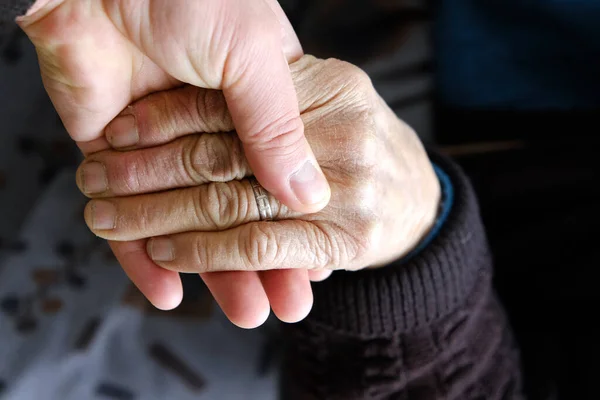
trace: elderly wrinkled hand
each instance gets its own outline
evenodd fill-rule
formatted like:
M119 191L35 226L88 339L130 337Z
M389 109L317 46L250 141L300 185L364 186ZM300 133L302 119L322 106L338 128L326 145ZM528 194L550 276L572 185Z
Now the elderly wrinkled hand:
M294 271L310 270L314 278L324 278L327 271L338 269L352 270L383 265L408 253L428 232L435 221L440 194L439 184L425 150L414 132L395 116L376 92L367 76L358 68L338 60L321 60L306 56L290 66L295 84L307 138L331 186L331 202L318 213L306 214L292 211L273 198L268 198L274 221L263 221L251 181L252 171L245 157L221 92L190 87L154 94L134 104L127 111L135 116L140 134L138 148L123 152L108 150L90 155L78 170L78 186L92 198L85 210L85 221L96 235L110 240L117 256L129 274L147 296L161 284L150 275L139 272L141 264L153 261L165 271L201 273L218 302L233 322L243 325L244 317L269 304L282 320L299 301L311 300L310 289L295 283ZM128 248L130 241L137 243L135 250ZM149 238L144 249L139 242ZM145 260L133 264L134 257Z

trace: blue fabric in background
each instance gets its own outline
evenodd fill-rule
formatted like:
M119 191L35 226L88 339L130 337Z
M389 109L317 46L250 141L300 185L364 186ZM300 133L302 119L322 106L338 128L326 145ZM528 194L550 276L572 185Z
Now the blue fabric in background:
M555 109L592 108L600 105L600 0L441 0L438 5L435 32L439 95L444 104L460 107L506 109Z

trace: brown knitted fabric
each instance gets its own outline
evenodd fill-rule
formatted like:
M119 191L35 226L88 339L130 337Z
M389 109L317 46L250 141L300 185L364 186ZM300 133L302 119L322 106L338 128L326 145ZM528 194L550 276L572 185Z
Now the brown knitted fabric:
M474 194L466 178L457 167L445 160L435 160L451 176L456 193L452 212L438 236L422 254L405 264L391 265L382 269L336 273L327 281L314 285L315 307L305 322L286 327L288 346L284 367L283 399L428 399L484 400L521 398L519 358L507 321L491 287L491 261Z

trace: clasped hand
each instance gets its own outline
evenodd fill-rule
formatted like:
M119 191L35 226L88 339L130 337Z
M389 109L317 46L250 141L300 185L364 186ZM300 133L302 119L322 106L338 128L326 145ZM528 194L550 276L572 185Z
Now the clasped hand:
M151 94L128 107L121 115L133 119L139 139L135 146L118 150L109 148L89 154L78 170L77 182L82 192L92 198L85 210L85 220L94 234L107 239L125 271L147 298L160 308L173 308L181 299L181 285L178 272L199 273L230 320L241 327L255 327L264 322L271 308L281 320L291 322L305 318L312 304L311 289L307 277L319 281L336 269L351 270L381 266L403 256L417 245L435 221L440 192L439 184L423 147L415 133L394 115L374 89L369 79L360 69L344 62L305 56L290 66L307 139L331 187L331 199L327 207L316 213L293 212L274 198L269 198L275 221L261 221L249 178L253 172L246 158L222 92L189 86ZM117 117L104 131L113 139L127 133Z

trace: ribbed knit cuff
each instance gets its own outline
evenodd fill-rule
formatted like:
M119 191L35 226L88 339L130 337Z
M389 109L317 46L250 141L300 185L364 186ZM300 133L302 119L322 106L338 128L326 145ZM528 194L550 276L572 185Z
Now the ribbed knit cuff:
M484 271L490 264L486 237L481 222L477 203L472 187L463 172L455 164L443 157L431 154L432 161L442 168L451 179L454 190L454 203L447 220L433 241L417 255L406 262L400 261L378 269L367 269L355 272L337 271L326 281L313 284L315 300L313 309L308 319L313 322L325 325L332 329L365 336L408 331L428 324L450 313L463 304L483 275L489 275L490 271Z

